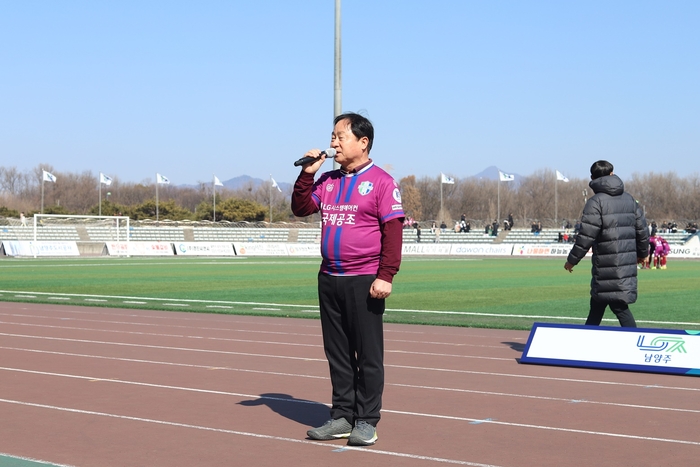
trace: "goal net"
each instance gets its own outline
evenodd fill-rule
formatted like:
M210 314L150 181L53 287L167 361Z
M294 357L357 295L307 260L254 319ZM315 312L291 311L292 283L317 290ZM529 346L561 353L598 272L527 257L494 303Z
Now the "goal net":
M33 241L71 241L94 242L129 242L130 225L128 216L110 216L76 215L35 214L32 221Z

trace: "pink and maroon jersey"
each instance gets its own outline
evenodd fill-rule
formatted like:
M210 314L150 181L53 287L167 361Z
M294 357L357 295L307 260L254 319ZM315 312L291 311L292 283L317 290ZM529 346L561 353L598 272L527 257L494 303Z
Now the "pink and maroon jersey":
M333 275L354 275L377 274L381 252L381 234L380 225L392 219L404 217L398 185L390 175L380 168L371 163L356 173L344 174L337 170L324 173L314 184L312 197L322 216L321 254L323 259L321 267L321 272Z

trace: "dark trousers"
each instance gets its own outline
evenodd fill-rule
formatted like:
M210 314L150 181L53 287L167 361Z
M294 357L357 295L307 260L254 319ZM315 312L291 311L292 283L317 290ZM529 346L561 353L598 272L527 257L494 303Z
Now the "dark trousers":
M620 322L621 327L631 327L636 328L636 322L627 304L621 301L614 301L610 302L598 301L591 297L590 304L590 311L585 324L588 325L600 325L607 306L609 306Z
M384 300L370 298L369 289L376 276L371 275L355 276L333 276L320 273L318 279L319 300L324 348L329 364L332 387L331 419L345 418L352 424L357 420L363 420L375 426L379 422L384 382L383 351L383 316L385 305Z

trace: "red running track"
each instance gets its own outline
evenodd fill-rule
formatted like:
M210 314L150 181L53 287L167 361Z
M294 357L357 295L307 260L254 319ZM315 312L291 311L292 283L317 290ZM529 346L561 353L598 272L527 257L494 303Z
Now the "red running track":
M78 467L121 466L318 466L339 465L426 466L453 465L513 467L697 466L700 458L700 378L518 364L528 332L386 324L386 389L377 445L367 448L349 448L344 441L317 442L305 439L306 430L327 420L330 395L327 364L322 350L319 320L290 319L6 303L0 305L0 453Z

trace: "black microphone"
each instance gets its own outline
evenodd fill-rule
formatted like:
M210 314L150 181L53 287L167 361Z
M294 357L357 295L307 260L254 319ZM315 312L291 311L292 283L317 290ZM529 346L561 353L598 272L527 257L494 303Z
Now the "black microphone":
M294 166L301 166L318 160L318 158L312 157L303 157L294 163ZM332 148L328 148L320 153L321 156L325 154L327 158L334 158L336 155L336 150Z

